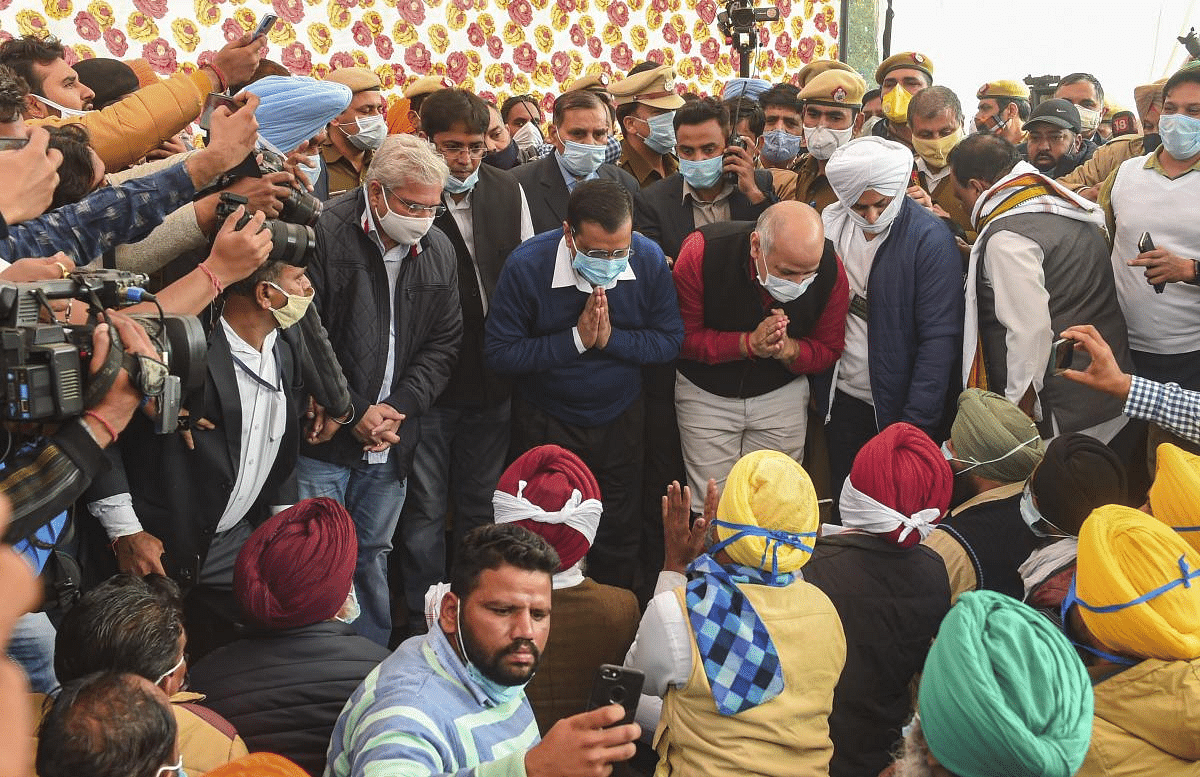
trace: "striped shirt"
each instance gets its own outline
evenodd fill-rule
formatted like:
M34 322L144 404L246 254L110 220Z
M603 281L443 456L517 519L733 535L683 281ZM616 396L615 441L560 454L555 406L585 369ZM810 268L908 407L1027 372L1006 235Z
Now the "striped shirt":
M394 653L371 672L347 702L334 728L324 777L425 777L433 775L455 775L459 777L525 777L524 754L541 740L532 710L523 692L504 704L496 705L470 675L437 625L428 634L405 641Z

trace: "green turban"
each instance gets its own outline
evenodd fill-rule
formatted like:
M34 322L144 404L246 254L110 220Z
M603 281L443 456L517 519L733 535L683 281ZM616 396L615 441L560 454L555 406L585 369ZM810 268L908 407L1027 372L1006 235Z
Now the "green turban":
M1081 765L1088 751L1093 719L1093 693L1088 674L1073 647L1045 616L1013 598L991 591L965 592L946 616L926 662L918 699L921 726L932 754L950 771L962 777L1071 777Z
M956 460L968 467L970 472L981 477L1005 483L1024 482L1042 460L1045 445L1033 421L1012 402L996 394L972 388L963 392L958 398L958 412L952 427L951 436Z

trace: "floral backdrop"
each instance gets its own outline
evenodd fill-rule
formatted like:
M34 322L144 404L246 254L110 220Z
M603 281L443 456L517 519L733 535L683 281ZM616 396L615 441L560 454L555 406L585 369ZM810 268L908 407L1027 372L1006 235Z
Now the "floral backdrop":
M252 30L260 16L269 11L280 17L269 37L269 57L298 74L318 76L341 66L366 66L378 73L386 88L401 87L423 75L442 74L452 83L496 99L525 92L542 95L547 108L564 84L585 73L621 74L646 59L675 65L679 87L703 94L719 93L724 80L738 73L738 60L716 28L719 0L271 0L0 0L0 38L48 31L72 46L75 57L146 58L159 73L167 74L205 62L223 44ZM808 61L838 57L838 4L832 0L776 0L782 20L762 27L755 74L773 81L788 80Z

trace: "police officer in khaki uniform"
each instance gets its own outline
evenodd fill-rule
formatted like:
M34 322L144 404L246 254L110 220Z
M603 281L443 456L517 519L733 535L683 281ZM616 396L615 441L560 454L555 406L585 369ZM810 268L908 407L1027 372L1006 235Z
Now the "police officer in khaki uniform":
M969 213L955 195L948 158L951 150L966 137L963 126L964 117L960 101L953 91L946 87L935 85L918 92L909 103L908 125L912 133L912 143L915 153L915 179L906 194L944 220L959 242L959 247L965 258L969 255L969 246L976 237Z
M322 201L359 186L369 166L373 151L378 148L387 134L386 120L383 114L384 100L381 90L382 85L377 75L369 69L357 67L335 69L326 76L326 80L344 84L351 89L353 95L350 105L327 126L328 141L320 148L324 171L315 184L315 193Z
M802 117L805 142L808 151L798 159L795 169L797 175L795 199L808 204L819 212L838 199L825 177L825 167L832 153L853 138L858 120L866 85L857 72L828 68L811 79L798 95L804 102Z
M796 82L802 92L815 77L827 71L834 70L857 74L852 67L838 60L824 59L826 60L817 60L805 65L797 75ZM855 137L860 131L865 117L860 109L855 118Z
M886 120L877 123L871 134L901 143L911 148L911 132L907 125L907 108L913 94L933 84L934 65L928 56L918 52L901 52L885 59L876 70L875 79L881 90L881 106Z
M1017 146L1024 140L1024 122L1029 118L1031 110L1028 87L1021 82L1010 80L997 80L983 84L977 91L977 111L973 120L977 132L995 134L1009 141L1012 145Z
M635 69L623 80L610 84L608 90L615 102L617 119L623 135L621 156L617 166L632 175L643 188L678 171L678 163L672 155L675 144L673 121L674 111L684 105L684 99L675 91L673 67L667 65L657 66L643 70Z

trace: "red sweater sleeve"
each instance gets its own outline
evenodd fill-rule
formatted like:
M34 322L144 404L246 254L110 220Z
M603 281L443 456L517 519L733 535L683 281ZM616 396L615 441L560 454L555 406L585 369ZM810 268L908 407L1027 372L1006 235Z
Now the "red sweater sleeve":
M839 359L845 345L845 326L849 303L848 280L841 259L836 258L838 276L822 315L808 336L797 340L799 351L797 357L787 368L795 374L813 374L822 372L830 367Z
M739 348L744 332L728 332L704 327L704 295L703 262L705 244L703 234L697 231L687 237L681 247L673 272L685 335L680 353L681 357L708 364L714 364L745 359ZM843 296L847 294L844 272L842 278ZM848 299L843 307L843 320L848 303ZM839 340L838 353L842 349Z

